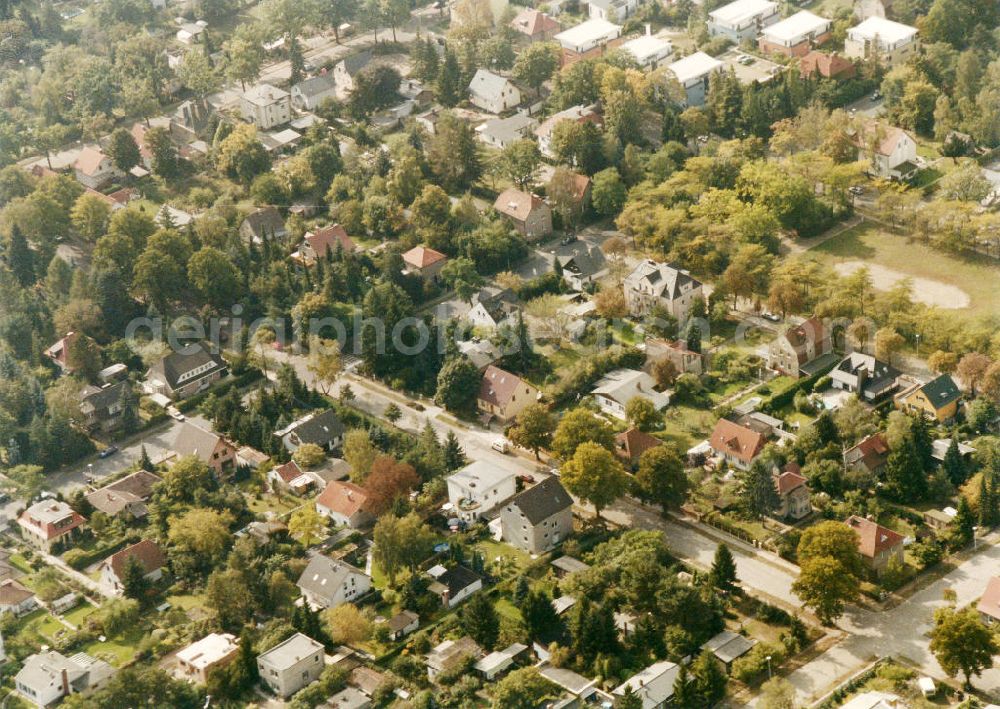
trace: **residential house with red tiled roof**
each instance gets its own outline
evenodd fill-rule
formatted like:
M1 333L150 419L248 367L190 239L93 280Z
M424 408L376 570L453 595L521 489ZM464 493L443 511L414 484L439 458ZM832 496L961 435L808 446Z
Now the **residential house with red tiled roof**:
M906 180L913 176L918 168L917 162L916 139L909 133L901 128L872 120L862 124L861 129L855 132L852 138L858 150L858 159L869 163L868 173L883 179Z
M441 271L447 262L447 255L426 246L417 246L401 255L406 266L406 273L416 275L426 282L435 282L439 279Z
M989 580L985 589L977 605L977 609L983 622L989 625L1000 622L1000 576L994 576Z
M88 146L81 150L74 165L74 171L77 181L87 187L98 190L114 180L123 177L123 173L115 165L112 159L98 147Z
M100 570L102 583L116 594L120 595L123 591L122 582L126 567L130 559L135 559L142 567L146 581L155 582L162 578L164 567L166 563L165 555L155 541L145 539L124 549L108 557L101 565Z
M344 254L355 252L357 247L344 228L338 223L315 230L306 232L297 251L292 254L292 258L308 265L313 263L320 258L325 258L328 252L340 248Z
M634 427L633 427L623 432L616 434L614 441L616 455L621 459L623 463L632 468L636 467L642 454L651 449L664 444L661 440Z
M351 482L341 481L330 481L326 486L315 502L317 512L331 521L338 526L356 529L368 526L375 518L370 511L369 496L365 489Z
M512 188L508 188L498 196L493 207L502 215L510 221L513 226L521 235L530 240L536 240L552 234L552 210L546 202L536 195Z
M816 74L824 78L839 80L853 78L856 73L856 68L853 62L835 53L828 53L817 50L813 50L801 58L799 64L800 75L804 78L808 78Z
M491 364L484 371L477 400L477 407L480 412L497 419L502 423L507 423L513 420L526 406L539 400L540 394L538 389L519 377Z
M883 574L893 560L903 563L903 547L904 537L896 532L868 519L853 515L844 522L858 533L858 550L866 566L877 576Z
M764 449L767 439L763 433L725 418L721 418L717 423L709 440L709 444L714 452L729 464L743 470L748 469Z
M9 613L17 617L29 612L39 605L35 593L16 581L8 579L0 583L0 613Z
M561 29L560 23L545 13L535 9L525 8L511 21L509 26L517 32L517 36L530 42L547 41L552 39Z
M772 474L780 505L774 510L774 516L794 520L798 520L805 517L811 512L810 493L807 483L807 479L803 476L797 463L789 463L780 470L775 468Z
M76 531L85 523L86 519L63 501L47 499L36 503L27 508L19 517L17 521L24 539L32 545L50 551L57 543L63 543L75 536Z
M844 465L846 469L866 473L875 476L881 475L887 462L890 452L888 444L883 434L876 433L864 439L844 452Z

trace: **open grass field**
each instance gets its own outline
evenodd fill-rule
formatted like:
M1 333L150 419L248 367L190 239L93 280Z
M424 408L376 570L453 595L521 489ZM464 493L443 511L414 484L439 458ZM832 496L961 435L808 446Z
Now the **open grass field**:
M932 301L962 317L1000 316L1000 289L995 288L1000 273L1000 264L981 256L958 256L945 253L902 236L889 233L877 225L865 223L845 231L815 247L807 253L821 261L835 267L861 262L878 267L882 282L876 282L876 287L888 285L885 281L895 273L897 278L908 277L914 279L914 298L925 302ZM967 304L960 303L959 291L967 297Z

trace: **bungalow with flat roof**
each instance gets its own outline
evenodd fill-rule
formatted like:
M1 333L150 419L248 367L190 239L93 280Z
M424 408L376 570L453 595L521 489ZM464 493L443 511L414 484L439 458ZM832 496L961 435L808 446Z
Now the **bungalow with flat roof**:
M609 49L619 46L623 41L621 37L622 27L604 19L595 19L586 21L555 35L554 40L558 42L563 50L562 61L564 65L573 63L583 59L599 56Z
M708 30L711 37L722 36L737 44L745 40L755 40L765 28L780 21L780 9L778 3L767 0L736 0L709 13Z
M527 645L520 643L514 643L504 649L492 652L479 660L474 666L475 671L481 674L486 681L492 682L501 674L513 666L516 659L528 649Z
M180 679L197 684L205 684L211 670L226 665L234 659L239 651L238 640L234 635L227 633L212 633L180 650L176 655L178 675Z
M830 37L832 22L807 10L802 10L764 29L759 39L759 47L762 52L779 54L795 57L802 57L808 54L813 48L826 42Z
M704 105L708 89L710 76L723 68L724 63L703 52L698 51L669 64L667 68L674 76L685 91L685 102L687 106L698 107Z
M620 50L631 56L641 68L648 70L656 70L673 55L673 46L671 41L647 34L627 41L621 45Z

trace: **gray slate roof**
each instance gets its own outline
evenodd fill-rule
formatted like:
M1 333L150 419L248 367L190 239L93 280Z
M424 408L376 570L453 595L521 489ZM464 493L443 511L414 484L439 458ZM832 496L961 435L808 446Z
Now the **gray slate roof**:
M297 582L297 586L304 591L308 591L314 595L332 601L336 592L352 574L365 575L363 571L344 562L332 559L322 555L315 555L309 562Z
M219 355L209 352L205 346L199 345L192 345L179 351L170 353L151 367L150 372L160 373L168 385L173 389L177 387L181 376L186 373L210 362L214 362L216 366L203 373L201 377L206 376L216 371L226 368L226 363Z
M295 85L295 87L301 95L310 98L321 95L335 89L336 83L331 73L318 75L304 80Z
M547 519L555 514L572 506L573 500L555 476L551 476L536 485L523 491L512 498L510 505L518 508L531 524L535 525Z

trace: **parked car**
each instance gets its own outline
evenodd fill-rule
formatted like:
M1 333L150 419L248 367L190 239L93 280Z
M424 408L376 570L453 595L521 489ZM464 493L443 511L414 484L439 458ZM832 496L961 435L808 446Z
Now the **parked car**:
M499 452L503 454L509 453L510 449L510 443L506 439L502 438L498 438L493 441L491 445L492 449Z
M573 243L577 241L579 237L571 234L564 237L560 242L563 245L568 245Z
M104 459L108 458L117 453L119 449L115 446L110 446L99 452L98 456L100 459Z
M771 322L779 322L781 318L776 314L765 310L762 314L763 318Z
M856 185L848 188L849 193L856 195L860 195L864 193L864 188L858 185Z

